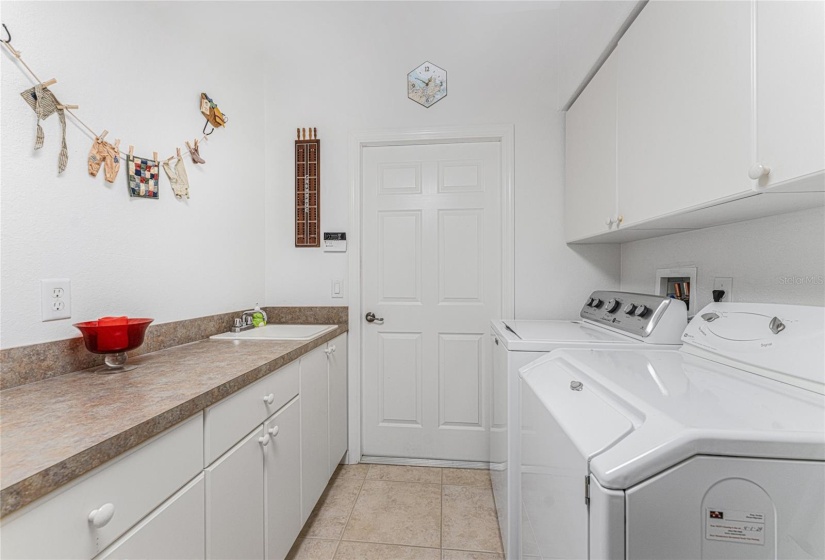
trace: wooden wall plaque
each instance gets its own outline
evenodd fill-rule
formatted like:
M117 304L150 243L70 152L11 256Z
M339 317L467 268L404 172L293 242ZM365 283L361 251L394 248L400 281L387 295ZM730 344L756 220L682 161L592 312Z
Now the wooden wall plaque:
M320 142L317 136L317 129L312 128L304 129L299 128L295 145L295 247L320 247Z

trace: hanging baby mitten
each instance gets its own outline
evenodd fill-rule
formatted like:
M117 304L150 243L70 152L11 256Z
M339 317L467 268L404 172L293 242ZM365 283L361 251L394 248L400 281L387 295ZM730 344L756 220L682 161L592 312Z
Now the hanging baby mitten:
M199 143L197 139L194 142L194 146L189 143L188 141L185 143L189 152L191 157L194 164L202 164L206 163L204 159L200 156L199 151Z

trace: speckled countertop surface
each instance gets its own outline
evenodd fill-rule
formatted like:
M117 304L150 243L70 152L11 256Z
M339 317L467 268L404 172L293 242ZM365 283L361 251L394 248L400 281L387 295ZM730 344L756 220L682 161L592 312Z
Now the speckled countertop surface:
M11 513L169 428L341 334L347 331L346 325L339 325L336 329L310 342L290 341L239 341L203 340L132 358L128 363L141 366L129 372L104 374L81 371L1 391L0 442L0 485L1 517Z

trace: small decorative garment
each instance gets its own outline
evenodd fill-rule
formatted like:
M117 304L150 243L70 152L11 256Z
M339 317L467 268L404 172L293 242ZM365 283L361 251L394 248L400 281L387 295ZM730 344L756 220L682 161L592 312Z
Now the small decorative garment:
M201 103L200 108L203 115L212 126L216 128L220 127L224 127L229 118L226 115L222 113L215 102L206 94L202 92L201 97Z
M186 141L186 145L191 157L194 164L203 164L207 162L200 156L199 151L199 142L196 138L193 145Z
M114 182L120 168L119 145L120 140L116 141L115 145L110 144L96 136L89 153L88 160L88 172L92 177L96 177L102 164L104 167L105 180L110 183Z
M127 176L129 193L131 197L139 197L157 199L159 196L158 181L159 171L159 162L150 159L137 157L128 154L127 159Z
M175 196L178 200L184 198L189 199L189 186L188 179L183 160L178 149L177 159L174 168L168 163L174 158L170 158L162 164L165 172L167 175Z
M68 153L66 141L66 122L64 110L59 107L60 104L54 95L48 88L39 84L21 93L21 95L37 115L36 136L34 149L40 149L44 143L44 133L39 121L44 120L53 114L57 112L62 129L62 144L58 159L58 173L62 173L66 167L68 159Z

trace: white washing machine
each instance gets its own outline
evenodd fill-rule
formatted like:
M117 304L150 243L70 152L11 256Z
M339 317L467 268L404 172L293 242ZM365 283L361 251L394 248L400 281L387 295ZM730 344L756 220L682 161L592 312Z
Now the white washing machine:
M587 300L580 313L581 320L551 320L547 321L507 320L492 322L493 352L492 422L490 432L490 466L496 506L506 555L510 558L518 558L520 527L519 466L519 429L518 370L546 353L561 348L633 348L654 346L659 347L676 347L681 344L680 337L687 323L687 310L683 302L658 296L610 291L595 291Z
M708 306L686 327L681 350L559 350L521 369L522 425L522 497L526 513L522 537L522 558L742 559L824 558L825 550L825 308L763 304L716 303Z

